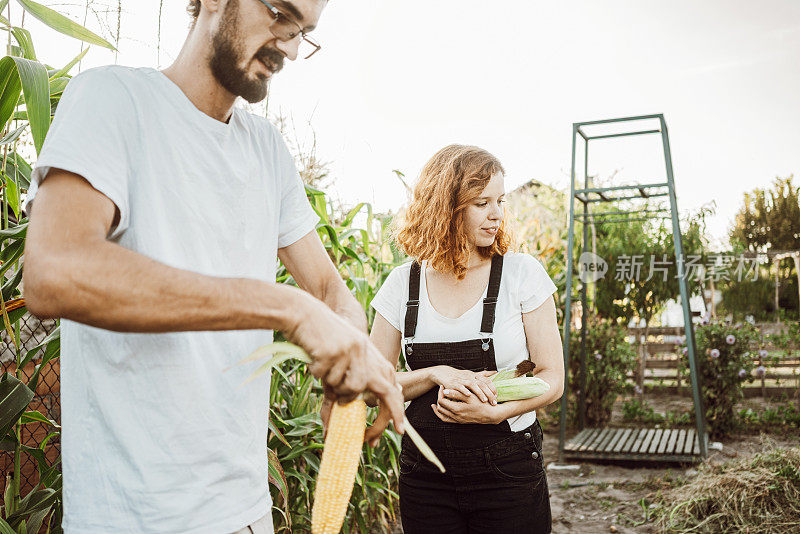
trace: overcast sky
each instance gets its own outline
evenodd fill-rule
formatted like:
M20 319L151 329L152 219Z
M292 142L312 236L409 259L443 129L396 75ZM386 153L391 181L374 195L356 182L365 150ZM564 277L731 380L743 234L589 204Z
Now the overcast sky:
M294 119L299 136L307 140L313 126L320 156L331 163L335 194L347 203L370 201L380 210L397 209L405 202L405 190L391 170L402 170L412 182L427 159L441 147L454 142L480 145L498 156L507 170L507 190L534 178L560 188L569 188L571 126L574 122L663 112L669 129L679 207L684 212L714 202L717 214L710 220L709 233L718 240L724 237L745 191L771 183L775 176L800 175L800 3L796 0L610 1L590 0L569 2L440 0L392 2L369 0L332 0L314 34L324 49L311 59L287 65L271 84L270 112L281 111ZM96 48L90 51L80 68L117 62L125 65L166 67L177 54L188 29L184 0L163 0L161 50L157 51L158 0L123 1L119 56ZM605 177L618 170L617 183L662 181L665 167L658 137L592 142L589 173ZM32 31L39 58L57 66L79 53L80 42L71 42L27 17L24 25ZM92 1L86 25L111 40L116 31L117 13L102 14L115 0ZM43 2L83 22L85 5ZM12 16L16 22L22 9L12 1Z

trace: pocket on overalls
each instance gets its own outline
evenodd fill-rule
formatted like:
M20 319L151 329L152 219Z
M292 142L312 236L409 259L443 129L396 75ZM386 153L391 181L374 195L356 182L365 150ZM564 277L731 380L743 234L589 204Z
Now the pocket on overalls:
M399 470L401 475L408 475L412 474L416 470L420 463L420 459L412 457L412 456L406 453L401 451L398 462L399 466Z
M535 481L544 476L544 468L542 452L542 434L538 423L533 429L533 437L517 450L505 456L497 458L490 458L490 465L493 472L501 479L513 481Z

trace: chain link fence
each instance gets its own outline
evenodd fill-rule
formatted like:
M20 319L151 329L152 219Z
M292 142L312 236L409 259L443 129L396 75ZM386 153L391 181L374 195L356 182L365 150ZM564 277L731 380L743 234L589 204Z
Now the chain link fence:
M60 425L60 358L53 358L41 369L34 397L27 409L38 411L51 420ZM20 340L23 347L23 354L39 345L58 325L57 320L50 319L42 321L27 312L20 321ZM20 495L24 495L39 485L38 462L29 454L23 451L21 455ZM21 430L21 443L30 447L38 447L54 429L43 423L30 423L23 426ZM2 340L2 349L0 353L0 362L3 371L16 375L17 371L15 345L3 327L1 336ZM2 476L0 482L1 491L5 490L8 475L14 474L14 458L13 451L0 451L0 472ZM45 455L50 465L60 456L60 439L57 435L48 441L45 448ZM27 385L36 367L41 364L43 347L22 370L21 380Z

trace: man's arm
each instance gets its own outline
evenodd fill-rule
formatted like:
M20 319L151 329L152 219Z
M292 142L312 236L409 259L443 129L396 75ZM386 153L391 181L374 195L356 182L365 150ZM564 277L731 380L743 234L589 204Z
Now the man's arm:
M360 330L366 333L368 328L365 312L345 284L329 257L315 230L308 234L293 244L278 250L278 256L287 269L292 275L299 286L324 303L332 310Z
M248 279L212 277L171 267L106 240L117 208L111 201L93 188L79 175L54 169L42 183L34 202L26 242L23 284L27 307L40 318L62 317L104 329L126 332L165 332L172 331L289 328L300 319L307 296L295 288Z
M358 329L367 332L368 328L366 317L359 303L355 300L330 259L315 230L293 244L278 250L278 257L301 288L309 292ZM325 393L320 410L324 435L327 431L327 426L333 403L331 391L325 387Z
M43 318L61 317L104 329L128 332L159 332L201 330L280 329L292 341L304 348L314 359L311 369L336 396L351 397L367 388L386 401L393 415L402 418L402 397L396 387L392 370L383 369L386 360L369 355L370 344L366 333L355 328L334 313L323 303L304 291L289 286L248 279L212 277L170 267L106 240L115 216L116 205L79 175L54 168L39 187L27 231L23 285L26 303L31 312Z

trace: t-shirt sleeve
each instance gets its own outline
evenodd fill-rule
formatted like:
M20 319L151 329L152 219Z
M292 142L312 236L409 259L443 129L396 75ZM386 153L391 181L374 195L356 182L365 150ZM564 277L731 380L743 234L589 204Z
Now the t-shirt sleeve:
M277 169L281 185L281 198L279 224L278 247L282 248L291 245L315 229L316 225L320 219L310 204L306 195L305 188L290 152L279 132L272 127L277 140Z
M137 135L135 106L129 92L117 75L105 67L87 70L73 77L64 90L40 154L32 173L25 208L28 213L40 185L51 169L57 168L78 174L88 181L93 187L112 201L120 211L120 221L108 236L111 240L122 234L129 225L128 185L131 172L132 154L136 152Z
M403 329L405 304L407 300L407 283L408 269L395 268L388 276L371 302L371 306L393 326L397 330L402 333Z
M536 309L544 303L546 299L552 295L557 289L547 272L539 261L535 258L527 254L521 254L521 261L519 294L522 313L527 313Z

